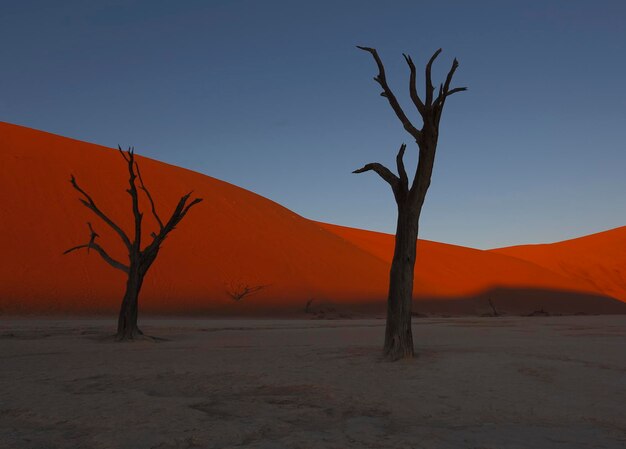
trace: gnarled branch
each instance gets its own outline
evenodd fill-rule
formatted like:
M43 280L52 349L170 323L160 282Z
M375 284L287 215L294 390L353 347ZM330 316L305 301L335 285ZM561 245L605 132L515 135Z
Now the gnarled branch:
M432 85L431 74L432 70L432 66L434 62L438 55L443 51L440 47L431 57L426 66L425 73L425 82L426 90L425 103L426 107L432 107L434 86Z
M411 57L405 54L403 56L408 65L410 69L409 94L411 98L419 113L423 115L425 112L425 105L419 97L417 90L416 83L416 68Z
M71 176L70 182L74 189L76 190L84 196L84 199L79 199L83 205L92 211L108 225L119 235L126 247L130 249L132 245L129 238L123 230L99 209L89 194L86 193L78 184L73 174Z
M394 190L398 187L400 181L398 177L393 172L383 165L379 163L369 163L363 167L352 172L356 174L363 173L368 171L372 171L376 172L379 176L389 183Z
M72 252L79 249L86 248L88 253L90 249L95 250L102 258L104 260L113 267L127 273L129 272L129 267L111 257L95 240L99 235L95 232L91 224L92 223L87 222L88 226L90 230L90 239L87 244L79 245L71 248L63 252L64 255Z
M434 100L435 116L435 122L438 127L444 105L447 98L455 93L465 91L468 89L465 87L459 87L450 89L450 87L454 74L457 69L459 65L458 60L454 58L452 65L446 77L445 83L440 86L439 93L438 97Z
M455 88L446 92L445 96L448 97L453 94L458 92L467 91L467 87L458 87L456 88Z
M400 184L403 189L406 190L408 189L408 178L406 170L404 165L403 158L406 148L406 144L403 143L400 148L396 157L396 163L398 171Z
M146 187L143 181L139 167L139 166L135 161L135 168L138 178L140 182L140 186L141 190L145 193L150 203L152 213L159 225L160 229L163 229L164 226L162 221L156 211L155 204L151 195L149 191Z
M161 229L158 234L152 233L153 240L142 252L146 254L151 254L158 249L167 236L186 215L191 208L202 201L204 199L198 198L194 198L191 202L187 203L190 197L193 192L190 192L181 197L169 219Z
M413 125L404 112L393 93L388 85L385 74L384 66L376 50L377 49L360 46L356 47L360 49L369 52L373 57L377 65L379 72L377 76L373 78L383 89L382 95L387 99L393 110L403 125L404 129L412 135L416 141L420 136L420 131Z
M139 251L141 247L141 227L143 215L139 209L139 203L138 194L135 181L137 177L135 172L134 147L129 147L125 153L118 144L118 149L120 153L124 158L128 165L129 179L129 189L126 190L131 197L135 228L133 245L134 251Z

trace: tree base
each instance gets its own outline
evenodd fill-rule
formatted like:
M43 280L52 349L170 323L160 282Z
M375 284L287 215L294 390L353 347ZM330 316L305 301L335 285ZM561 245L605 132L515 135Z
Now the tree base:
M131 341L140 339L144 339L144 335L142 331L137 327L132 327L134 328L122 329L117 331L115 338L118 341Z
M410 359L415 357L414 349L412 343L406 344L401 344L397 341L393 341L389 347L386 346L383 351L384 357L389 361L395 361L403 359Z
M394 326L394 323L388 321L387 325L385 343L383 350L384 357L390 361L396 361L402 359L410 359L415 357L412 333L411 320L410 320L402 326Z

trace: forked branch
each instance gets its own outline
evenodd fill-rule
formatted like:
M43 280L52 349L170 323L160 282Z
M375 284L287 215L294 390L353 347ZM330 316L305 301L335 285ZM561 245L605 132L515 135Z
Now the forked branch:
M452 65L446 77L445 83L440 86L439 93L438 97L434 100L435 118L435 122L438 127L444 105L447 98L455 93L466 91L468 87L458 87L450 89L450 87L454 74L457 69L459 65L458 60L454 58Z
M172 214L168 220L158 233L152 233L151 235L153 239L151 243L144 249L143 253L151 253L158 249L167 236L186 215L191 208L203 200L200 198L194 198L191 202L187 203L190 197L193 192L189 192L180 199Z
M95 240L99 236L94 230L91 223L87 222L88 226L90 230L90 241L86 244L76 246L64 251L64 255L76 250L86 248L88 253L90 249L95 250L102 258L104 260L113 267L122 271L128 274L129 267L111 257Z
M164 223L159 216L152 196L146 187L137 163L134 157L134 150L131 146L126 152L118 146L118 150L126 162L129 176L129 187L126 191L131 197L135 228L134 237L132 243L128 236L123 230L98 208L91 196L79 186L74 176L71 176L71 185L84 197L79 199L83 205L92 211L115 231L120 237L128 249L131 261L141 262L149 259L154 260L161 244L166 237L186 215L192 207L203 200L198 197L189 202L191 192L181 197L168 221ZM146 195L150 204L151 211L159 226L159 232L151 232L152 241L142 251L141 246L141 237L143 213L139 210L139 205L137 179L139 179L139 187ZM94 241L98 236L89 223L91 234L89 243L77 246L68 250L64 254L83 248L96 250L107 262L116 268L128 272L128 267L109 256L103 248Z
M403 143L400 148L396 157L396 163L398 171L400 184L403 189L408 189L408 178L407 173L405 169L403 158L406 148L406 144Z
M420 98L416 88L417 77L415 64L409 55L402 54L410 70L409 91L412 101L425 122L430 118L438 120L441 115L441 111L447 97L455 93L467 90L465 87L450 88L453 76L459 64L455 57L451 68L447 75L445 82L440 85L438 98L434 98L434 87L432 83L432 67L436 59L443 50L439 48L431 57L428 62L425 69L425 94L424 101ZM423 131L416 128L410 121L405 113L402 109L387 82L383 63L375 48L357 46L357 48L369 52L373 57L376 62L379 73L374 79L383 89L382 96L387 98L393 110L402 123L404 127L417 141Z
M374 171L384 180L390 185L396 197L408 191L408 178L403 161L403 157L406 149L406 145L402 144L398 152L396 159L396 163L398 171L398 175L394 174L390 169L379 163L371 163L367 164L363 167L352 172L356 174L363 173L369 171Z
M391 185L394 190L398 187L400 181L398 177L393 172L383 165L379 163L369 163L363 167L352 172L356 174L363 173L368 171L372 171L376 172L379 176Z
M74 189L78 191L85 198L80 198L79 200L82 204L93 212L115 231L119 236L127 248L131 249L132 245L129 238L123 230L106 215L100 210L93 200L90 195L85 192L78 184L73 174L71 176L70 182Z
M416 129L407 117L387 83L384 66L375 48L356 46L371 54L374 59L378 69L378 74L374 79L383 89L382 95L387 99L393 110L402 123L404 127L415 139L419 147L419 156L414 179L410 189L410 197L417 202L424 196L429 185L437 142L439 123L446 98L455 93L468 90L464 87L451 88L452 79L459 65L458 61L455 57L444 83L440 83L438 96L434 98L434 87L432 83L432 66L442 50L437 49L426 64L425 73L425 96L423 101L419 96L416 85L417 80L416 67L411 57L405 53L403 56L410 70L409 91L411 99L422 118L423 124L422 129ZM371 170L376 172L391 185L396 195L408 188L408 179L403 161L405 145L403 145L397 155L396 160L398 171L398 177L383 165L376 163L368 164L352 173L360 173Z
M388 101L396 115L401 122L405 130L414 137L415 140L418 140L420 136L420 131L413 125L404 112L387 82L383 63L378 54L376 49L362 46L356 46L360 49L369 52L373 57L377 65L379 72L377 76L373 78L383 89L381 95L385 97Z

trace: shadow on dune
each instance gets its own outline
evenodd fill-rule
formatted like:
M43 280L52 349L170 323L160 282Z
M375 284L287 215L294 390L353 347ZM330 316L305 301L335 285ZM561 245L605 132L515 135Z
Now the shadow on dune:
M602 314L626 314L626 304L611 297L590 293L531 288L516 288L496 287L468 297L415 297L413 311L416 316L425 315L477 316L491 314L493 310L489 303L490 299L500 315L528 315L542 311L549 315ZM310 300L299 300L294 298L289 304L264 304L260 301L235 303L226 306L222 304L214 308L207 307L203 310L194 310L192 314L183 310L162 312L182 316L210 316L285 317L306 317L321 319L340 319L378 317L384 317L386 310L386 299L350 300L335 300L331 298Z
M413 311L415 316L448 315L455 315L476 316L493 314L493 310L489 303L491 301L500 315L530 315L536 312L544 312L549 315L602 314L626 314L626 304L611 297L590 293L531 288L518 288L496 287L468 297L418 297L414 299ZM331 301L320 301L317 310L326 311L325 315L329 317L335 317L340 314L345 316L384 315L386 307L385 300L363 303L339 303Z
M538 311L550 315L601 314L626 314L626 303L610 297L589 293L545 289L496 287L474 295L463 297L415 297L413 310L414 316L473 316L490 315L493 311L489 303L491 301L500 315L528 315ZM213 301L209 298L195 298L180 304L172 303L165 307L145 304L144 313L148 315L166 317L227 317L341 319L376 317L384 317L386 310L386 298L351 299L317 298L313 300L305 298L291 298L288 302L264 299L226 303L222 301ZM50 315L109 315L115 313L115 308L84 307L79 309L74 308L50 307L35 310L31 308L23 309L17 305L11 309L0 310L0 315L31 315L35 314ZM185 303L196 303L192 308L185 307Z
M431 314L474 315L488 314L493 312L488 300L490 299L500 314L517 315L525 315L542 310L550 314L626 314L626 304L620 301L610 297L589 293L528 288L512 288L496 287L471 297L442 299L422 298L414 301L414 311L418 313Z

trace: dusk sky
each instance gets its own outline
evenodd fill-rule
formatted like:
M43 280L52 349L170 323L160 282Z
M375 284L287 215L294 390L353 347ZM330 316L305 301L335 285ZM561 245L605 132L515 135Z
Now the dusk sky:
M442 81L455 55L461 61L453 85L469 87L446 102L433 178L420 223L420 238L481 248L556 241L626 225L626 1L308 1L22 1L2 1L0 15L0 120L108 146L133 145L140 154L210 175L253 191L313 220L394 233L396 208L389 186L373 173L355 175L350 172L372 161L392 166L400 143L407 142L407 167L416 163L416 148L373 81L377 69L370 55L356 49L355 44L376 47L385 63L391 87L418 125L418 116L408 100L408 70L401 53L410 53L418 67L418 86L423 92L423 66L436 48L444 48L434 71L434 80Z

